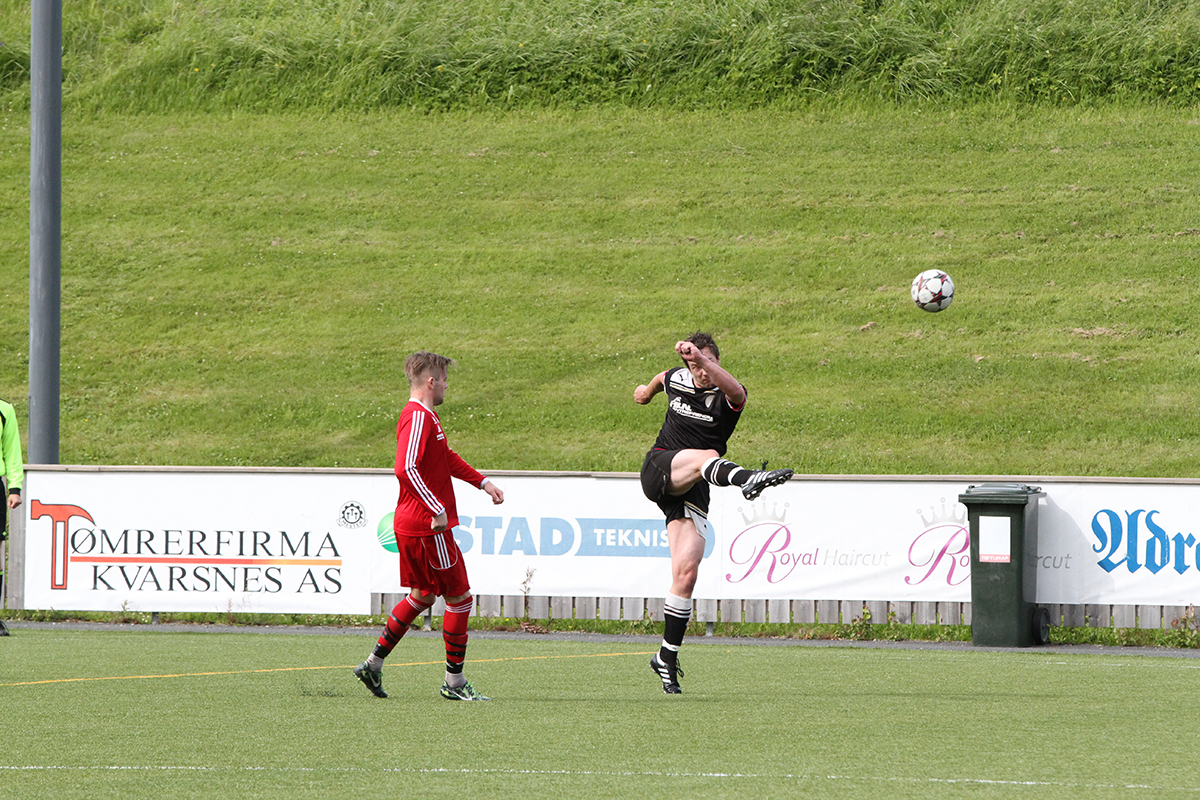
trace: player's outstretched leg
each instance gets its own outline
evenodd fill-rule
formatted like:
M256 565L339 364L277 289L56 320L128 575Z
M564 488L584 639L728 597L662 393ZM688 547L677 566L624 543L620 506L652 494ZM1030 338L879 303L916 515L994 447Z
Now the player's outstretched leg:
M740 486L746 500L753 500L766 488L786 482L795 472L790 469L765 470L767 461L763 463L763 469L755 471L745 468L723 458L715 457L706 461L701 468L701 475L706 482L716 486Z
M770 470L766 469L767 462L763 461L763 469L753 472L741 487L743 495L747 500L752 500L759 496L764 489L785 483L793 476L794 471L789 468Z

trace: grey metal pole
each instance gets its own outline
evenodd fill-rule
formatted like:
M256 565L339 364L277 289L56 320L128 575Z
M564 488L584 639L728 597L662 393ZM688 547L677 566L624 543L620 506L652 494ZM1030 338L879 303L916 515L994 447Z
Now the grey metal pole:
M57 464L59 460L59 433L61 316L62 27L62 0L31 0L31 169L30 194L30 331L28 461L34 464Z

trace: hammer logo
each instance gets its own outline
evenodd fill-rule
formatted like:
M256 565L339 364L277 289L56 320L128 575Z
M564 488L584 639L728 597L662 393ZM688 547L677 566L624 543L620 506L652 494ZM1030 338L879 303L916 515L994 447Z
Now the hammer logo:
M30 502L30 519L35 520L50 516L52 524L51 574L51 590L65 590L67 586L67 577L69 558L68 554L69 544L69 520L73 517L81 517L95 524L89 513L79 506L63 504L45 504L35 499Z

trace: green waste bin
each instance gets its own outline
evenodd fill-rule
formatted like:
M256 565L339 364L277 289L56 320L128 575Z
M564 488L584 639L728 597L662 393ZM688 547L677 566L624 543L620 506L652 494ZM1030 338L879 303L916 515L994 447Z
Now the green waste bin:
M986 483L970 487L958 497L968 510L971 564L971 619L973 644L982 646L1027 647L1048 642L1049 613L1036 605L1037 552L1038 548L1037 520L1038 500L1046 495L1040 488L1017 483Z

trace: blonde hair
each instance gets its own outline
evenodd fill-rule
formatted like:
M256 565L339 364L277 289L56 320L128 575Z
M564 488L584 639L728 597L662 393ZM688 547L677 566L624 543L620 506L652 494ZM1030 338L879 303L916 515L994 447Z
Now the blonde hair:
M411 387L420 382L421 378L427 375L435 375L444 374L453 363L453 359L427 351L418 351L407 358L404 365L405 374Z

